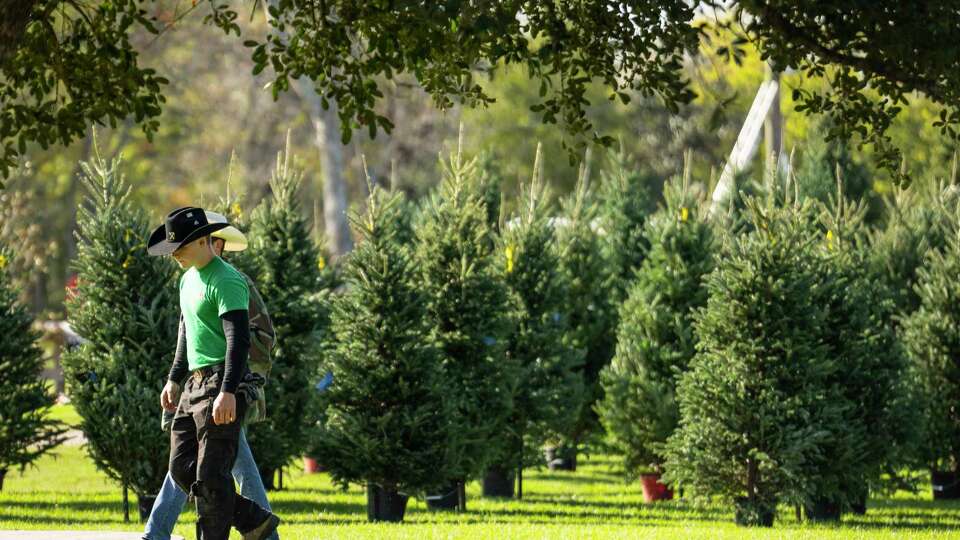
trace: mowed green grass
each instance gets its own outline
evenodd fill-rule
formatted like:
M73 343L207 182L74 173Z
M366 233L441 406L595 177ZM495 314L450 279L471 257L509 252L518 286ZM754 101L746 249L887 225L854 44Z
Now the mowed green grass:
M51 407L49 417L51 419L60 421L64 423L68 426L74 428L79 426L82 420L80 416L72 405L68 403L69 404L58 404Z
M526 472L524 501L482 500L478 483L468 487L468 513L429 512L422 501L411 500L404 524L367 524L364 492L356 486L345 493L331 484L326 474L305 475L293 469L284 479L284 490L270 493L271 502L284 521L280 531L283 539L434 539L467 538L504 540L521 539L707 538L732 539L843 539L960 538L960 502L933 502L928 493L918 495L902 494L890 499L871 500L867 517L846 516L840 526L816 526L795 521L791 508L782 507L774 529L744 529L732 525L732 510L725 504L699 506L683 501L643 505L639 486L622 482L613 458L593 456L576 473ZM46 456L24 473L10 472L0 496L0 530L23 529L77 529L141 531L140 523L123 523L121 489L97 471L80 446L60 447L57 456ZM183 514L175 533L192 540L194 514L190 510ZM133 519L137 520L135 499L131 494Z

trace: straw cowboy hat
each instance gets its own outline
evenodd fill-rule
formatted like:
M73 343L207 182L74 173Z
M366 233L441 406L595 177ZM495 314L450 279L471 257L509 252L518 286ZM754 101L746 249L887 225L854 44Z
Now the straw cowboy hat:
M215 238L219 238L225 241L224 247L224 251L244 251L248 246L248 242L244 234L232 225L231 225L210 234ZM205 211L205 215L209 223L228 223L227 218L221 214L209 211Z

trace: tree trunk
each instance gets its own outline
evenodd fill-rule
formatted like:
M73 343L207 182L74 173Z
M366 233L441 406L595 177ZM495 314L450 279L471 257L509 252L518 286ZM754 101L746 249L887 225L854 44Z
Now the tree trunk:
M348 205L346 184L343 173L344 164L342 143L340 137L340 123L335 102L331 102L329 109L323 110L319 103L319 97L311 86L308 99L315 102L311 103L311 121L315 130L315 142L321 157L321 167L323 179L323 211L327 246L333 259L348 253L353 247L347 216Z
M517 469L517 500L522 500L523 496L523 472L522 457L521 462Z
M328 249L333 260L351 250L353 246L347 215L348 206L346 185L343 173L343 146L341 142L340 131L341 125L339 120L337 102L332 99L328 100L328 110L323 109L320 96L317 92L313 82L306 77L294 82L292 88L309 109L310 119L315 131L315 142L321 157L321 170L323 177L323 203L325 230ZM269 7L277 5L278 0L269 0L263 4L267 21L271 20ZM286 34L281 32L280 36L285 43L287 39Z
M465 480L457 481L458 510L460 512L466 512L466 505Z
M122 498L124 513L124 522L129 524L130 520L129 513L130 515L129 501L128 490L128 486L124 483L122 493Z

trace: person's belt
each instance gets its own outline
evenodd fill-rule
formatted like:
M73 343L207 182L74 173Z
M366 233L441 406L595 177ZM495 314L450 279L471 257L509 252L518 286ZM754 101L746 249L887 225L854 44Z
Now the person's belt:
M225 362L223 362L209 366L201 367L191 372L191 376L196 382L200 382L205 379L215 374L223 371L225 366Z

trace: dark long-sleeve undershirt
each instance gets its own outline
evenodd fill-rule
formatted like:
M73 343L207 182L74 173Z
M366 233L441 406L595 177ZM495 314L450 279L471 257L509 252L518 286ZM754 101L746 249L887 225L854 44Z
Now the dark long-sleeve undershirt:
M186 349L186 332L184 320L181 315L179 324L177 345L174 360L168 375L169 380L181 386L189 373L188 363Z
M247 310L232 310L220 316L226 342L225 365L221 386L221 392L235 393L240 382L245 374L250 345L249 318ZM188 376L189 370L186 349L186 334L184 322L181 317L178 335L178 342L175 357L168 376L169 380L179 384Z
M235 393L238 386L246 371L247 361L250 345L249 315L247 309L230 311L220 315L226 340L225 367L221 385L221 392Z

